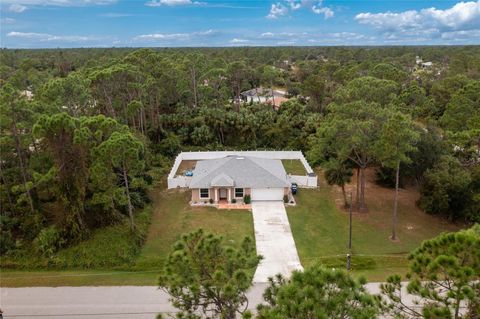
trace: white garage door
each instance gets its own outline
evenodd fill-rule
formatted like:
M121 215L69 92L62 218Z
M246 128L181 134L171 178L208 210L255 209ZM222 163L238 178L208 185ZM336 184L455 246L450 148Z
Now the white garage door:
M260 188L256 189L252 189L251 192L251 199L256 201L260 201L265 200L265 201L274 200L283 200L284 191L283 188Z

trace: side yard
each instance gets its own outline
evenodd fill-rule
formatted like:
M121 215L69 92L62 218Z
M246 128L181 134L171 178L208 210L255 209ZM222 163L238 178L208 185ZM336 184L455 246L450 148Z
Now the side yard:
M300 160L282 160L282 163L287 173L287 174L296 175L306 175L307 173L305 169L305 168Z
M380 281L385 279L388 275L396 273L403 274L407 269L407 254L418 246L424 240L435 236L442 232L459 230L458 226L448 223L443 219L426 214L415 206L415 198L417 194L414 189L402 190L399 197L398 230L399 242L393 242L389 240L391 229L391 213L393 205L393 190L374 185L372 175L370 173L366 197L370 213L362 214L354 213L353 217L352 262L352 269L355 274L363 274L371 281ZM323 174L319 172L320 189L300 189L296 198L298 206L286 208L298 251L303 267L318 261L330 267L344 268L348 251L349 218L348 211L341 209L342 202L341 191L335 187L328 186L323 179ZM354 182L346 188L354 191Z

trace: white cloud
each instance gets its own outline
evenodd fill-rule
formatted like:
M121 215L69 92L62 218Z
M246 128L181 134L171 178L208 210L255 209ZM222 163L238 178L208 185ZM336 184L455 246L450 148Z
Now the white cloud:
M195 5L201 5L205 3L196 1L189 0L152 0L148 2L144 5L153 7L164 6L176 6Z
M269 13L266 17L270 19L276 19L279 17L284 16L288 14L288 8L283 5L280 3L276 3L271 5L271 8Z
M73 7L78 6L101 5L106 5L111 4L116 2L116 0L0 0L0 3L9 5L8 10L12 12L19 13L23 12L32 6L52 6Z
M455 31L442 33L441 38L445 40L462 41L460 40L471 39L480 39L480 29L475 29L477 30L471 30Z
M311 8L316 5L321 6L323 1L321 0L285 0L286 2L292 10L297 10L303 8Z
M15 23L16 20L12 18L6 17L7 18L2 18L0 19L0 23L4 25L11 24Z
M292 10L297 10L301 8L302 6L302 1L294 0L286 0L287 4L289 5Z
M168 34L156 33L154 34L148 34L140 35L135 37L136 40L142 40L140 39L147 40L173 40L184 39L189 38L190 34L186 33L176 33Z
M43 33L25 32L19 32L13 31L8 33L7 32L7 37L19 38L39 41L42 42L58 41L61 42L84 42L99 39L96 37L85 36L69 35L55 35Z
M11 4L8 9L11 12L19 13L24 12L27 8L26 6L19 4Z
M204 37L208 37L216 34L216 31L211 29L206 31L187 33L156 33L139 35L133 38L134 41L182 41L194 39Z
M272 19L276 19L282 16L286 16L291 11L295 11L304 8L310 9L313 13L318 14L323 14L326 19L330 18L334 16L334 12L331 8L323 6L323 0L283 0L283 2L278 2L271 5L271 8L267 18Z
M321 7L319 6L315 5L310 9L316 14L323 14L325 19L326 19L330 18L334 16L334 13L330 8L326 7Z
M409 32L419 32L426 29L436 31L439 35L444 32L467 30L480 28L480 0L477 1L463 2L456 3L453 7L443 10L433 8L428 8L420 10L410 10L397 13L393 12L375 13L361 13L356 16L355 20L362 24L370 25L379 30L385 32L398 32L402 33Z
M266 33L262 33L261 36L262 37L273 37L275 34L271 32L264 32Z
M309 45L343 45L347 44L356 45L375 44L376 37L354 32L338 32L334 33L312 32L302 31L304 32L266 32L260 33L255 37L247 38L250 40L249 44L262 45L300 45L304 44Z
M235 44L239 44L246 43L250 42L250 40L237 38L233 38L233 39L229 41L230 43Z

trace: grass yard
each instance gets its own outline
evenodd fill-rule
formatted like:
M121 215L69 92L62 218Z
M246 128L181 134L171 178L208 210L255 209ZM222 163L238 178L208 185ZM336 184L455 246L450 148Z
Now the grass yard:
M287 174L296 175L306 175L307 173L305 169L305 168L300 160L282 160L282 163L287 173Z
M223 236L229 242L235 245L239 243L246 236L254 237L253 221L251 212L242 210L221 210L211 207L192 207L188 204L191 195L190 191L174 190L155 192L156 195L153 216L147 240L137 261L135 268L142 270L156 268L161 264L168 254L174 242L180 238L181 234L189 232L200 228Z
M448 223L444 220L427 214L418 209L415 205L416 192L412 190L404 190L400 192L399 203L397 235L400 240L396 243L388 239L391 233L391 217L393 205L393 190L380 187L374 184L370 178L366 194L369 213L353 213L352 268L355 274L363 274L371 281L379 281L394 273L403 274L407 271L406 255L418 246L423 240L431 238L442 232L459 230L458 226ZM301 262L305 267L319 261L330 267L345 268L346 256L348 249L348 231L349 225L348 212L340 208L343 202L340 189L328 186L322 179L323 174L319 173L320 183L320 189L300 189L296 196L297 206L286 208ZM369 177L374 178L370 173Z

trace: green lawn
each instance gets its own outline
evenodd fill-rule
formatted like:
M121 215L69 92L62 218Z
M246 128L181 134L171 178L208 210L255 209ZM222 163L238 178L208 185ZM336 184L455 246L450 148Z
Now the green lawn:
M362 274L372 281L384 280L388 275L395 273L405 274L407 265L406 255L418 246L421 241L435 236L444 231L454 231L458 228L438 218L426 214L415 208L414 202L408 201L399 203L398 224L397 233L400 241L396 242L389 240L391 228L391 208L393 204L391 199L376 194L373 188L367 195L370 212L365 214L353 214L352 267L355 274ZM338 209L334 198L340 199L338 193L331 187L322 182L320 189L300 189L296 196L297 206L286 208L296 244L302 264L306 266L318 261L330 267L345 267L346 257L348 250L348 233L349 225L348 212Z
M119 285L156 285L158 274L158 270L142 271L132 271L134 272L125 271L89 270L54 271L42 270L0 270L0 287L23 287L46 286L54 287L63 286L86 286Z
M229 242L233 244L238 244L246 236L254 237L253 221L251 212L244 210L221 210L211 207L192 207L188 204L191 194L189 191L170 190L156 193L155 204L155 208L147 240L137 261L136 268L143 270L158 267L168 254L174 242L180 238L181 234L195 230L199 228L221 235Z
M287 173L293 175L306 175L307 173L301 161L299 160L282 160L282 163Z

